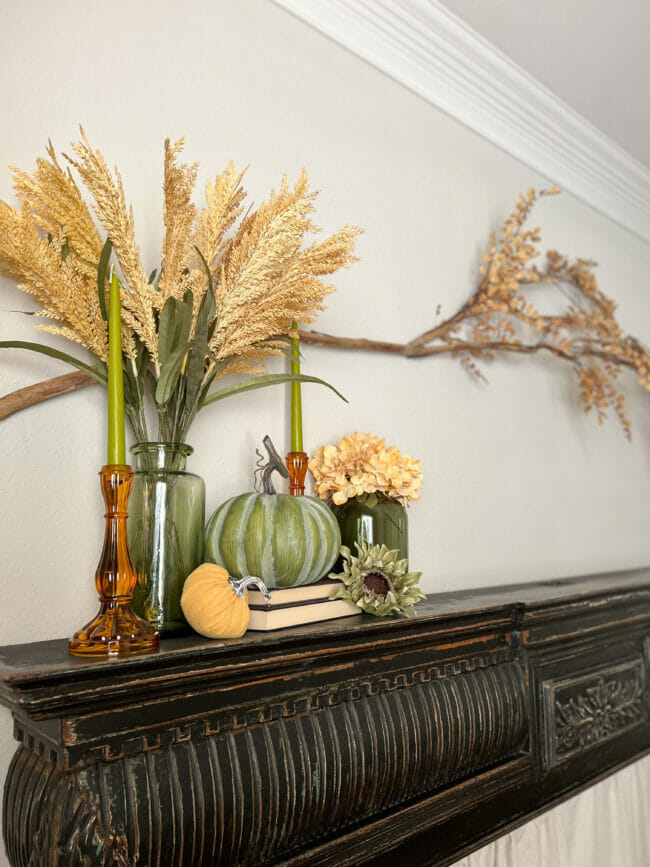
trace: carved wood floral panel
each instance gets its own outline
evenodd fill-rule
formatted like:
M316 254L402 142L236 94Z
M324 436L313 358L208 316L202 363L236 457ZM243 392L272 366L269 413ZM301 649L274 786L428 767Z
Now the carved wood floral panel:
M583 750L612 738L645 721L648 717L644 661L640 658L623 664L599 669L586 675L573 678L545 682L543 686L546 722L546 742L547 764L551 765Z

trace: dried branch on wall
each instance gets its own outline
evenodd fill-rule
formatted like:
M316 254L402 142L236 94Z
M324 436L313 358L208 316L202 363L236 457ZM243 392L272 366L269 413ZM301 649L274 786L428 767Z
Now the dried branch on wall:
M40 382L17 390L5 396L0 399L0 420L5 418L20 410L35 405L48 399L80 389L95 382L90 376L81 372L73 372Z
M576 373L581 399L586 412L594 411L602 424L610 410L617 416L627 437L632 433L623 395L617 390L617 380L624 367L634 370L642 387L650 391L650 356L634 337L624 334L615 317L616 304L599 290L594 272L595 262L580 259L572 262L555 251L548 251L545 268L540 269L531 262L539 253L535 245L540 240L539 229L526 229L525 223L538 196L556 195L560 191L553 187L547 191L530 190L519 198L516 208L506 221L498 238L491 236L479 270L481 277L478 287L453 316L438 323L419 336L404 344L350 338L307 332L302 335L305 343L333 348L388 352L414 358L448 353L458 358L473 375L485 379L479 363L493 361L496 352L532 353L547 352L570 364ZM543 316L524 294L528 288L545 284L561 287L568 296L567 306L558 313Z
M442 320L406 344L301 331L303 343L336 349L382 352L417 358L448 354L458 358L473 375L485 380L480 364L492 361L498 352L525 354L546 352L571 365L577 377L581 400L586 412L594 411L601 424L611 411L618 417L627 438L632 434L624 398L617 387L618 377L624 368L633 369L642 388L650 391L650 356L635 338L623 332L615 317L616 304L599 290L594 272L595 262L581 259L570 261L555 251L549 251L544 268L539 268L531 261L538 256L539 229L524 228L537 197L557 194L559 190L552 188L547 191L530 190L520 197L515 209L506 221L498 237L491 234L480 271L480 281L477 289L450 318ZM525 294L532 286L560 286L568 297L567 307L557 313L543 316ZM0 418L34 402L28 388L0 399ZM76 389L91 383L79 374ZM47 382L31 387L41 393Z

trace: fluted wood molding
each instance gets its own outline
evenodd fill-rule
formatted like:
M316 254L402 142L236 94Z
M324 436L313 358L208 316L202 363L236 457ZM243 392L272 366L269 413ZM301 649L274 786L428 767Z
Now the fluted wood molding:
M122 865L393 864L403 857L410 864L444 864L650 748L648 716L648 641L650 634L650 569L630 573L427 597L414 618L378 621L366 616L217 643L189 637L164 641L161 653L114 662L68 658L64 641L0 648L0 701L12 709L19 746L5 782L2 831L11 865Z

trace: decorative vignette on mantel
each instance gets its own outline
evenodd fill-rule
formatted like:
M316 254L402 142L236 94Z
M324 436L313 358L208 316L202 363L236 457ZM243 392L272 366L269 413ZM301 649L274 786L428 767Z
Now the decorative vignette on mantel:
M328 0L318 3L301 0L273 0L276 4L298 17L530 167L645 240L650 242L650 169L644 166L436 0Z

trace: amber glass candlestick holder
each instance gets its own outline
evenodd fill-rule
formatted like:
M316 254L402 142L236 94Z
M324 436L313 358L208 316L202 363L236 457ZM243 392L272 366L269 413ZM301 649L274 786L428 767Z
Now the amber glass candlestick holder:
M289 488L291 496L303 496L305 489L305 479L308 466L308 457L307 453L300 451L288 453L285 460L289 473Z
M133 479L133 469L127 465L116 464L104 466L100 473L101 487L106 506L104 547L95 576L95 583L100 599L100 611L93 620L77 632L69 642L69 651L72 655L85 656L115 656L156 651L159 645L159 638L153 626L135 615L131 609L131 600L136 581L136 575L128 549L126 520L128 503Z

